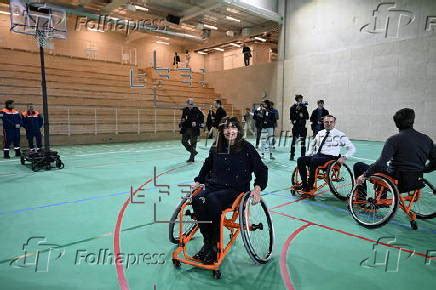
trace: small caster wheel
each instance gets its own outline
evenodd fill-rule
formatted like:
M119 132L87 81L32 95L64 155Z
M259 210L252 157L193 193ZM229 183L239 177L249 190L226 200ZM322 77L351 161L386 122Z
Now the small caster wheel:
M21 164L24 165L25 165L25 158L23 154L21 154L20 159Z
M64 168L64 163L58 159L57 161L56 159L56 164L55 162L56 168L60 169Z
M172 260L173 264L176 269L180 269L181 265L181 262L179 260L173 259Z
M219 270L213 270L213 277L218 280L219 279L221 279L221 271Z
M410 221L411 228L414 230L417 230L418 228L417 223L414 219L413 221Z
M292 190L291 188L290 192L292 196L295 196L296 195L295 190Z

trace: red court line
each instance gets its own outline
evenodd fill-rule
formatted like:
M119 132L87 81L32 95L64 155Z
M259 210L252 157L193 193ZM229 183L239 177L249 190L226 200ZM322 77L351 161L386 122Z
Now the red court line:
M120 233L122 221L125 211L127 207L131 201L130 196L124 203L118 214L118 215L114 231L113 248L114 246L114 257L118 257L120 253ZM122 263L115 263L119 283L121 290L127 290L129 289L127 281L124 272L124 268ZM154 179L150 178L143 184L136 189L131 195L135 195L138 191L142 190L142 188ZM185 165L170 169L157 175L156 178L160 177L161 175L166 174L177 169L187 166L188 165Z
M271 211L271 213L277 214L296 220L311 224L332 231L363 240L368 242L375 243L391 248L394 248L404 252L417 255L431 260L436 259L436 257L432 256L428 256L427 254L404 248L394 245L381 242L362 236L350 233L342 230L336 229L326 225L320 224L315 223L304 219L299 218L283 213L279 212Z
M311 223L306 223L306 224L302 226L297 229L291 234L283 245L280 257L280 270L283 282L285 285L286 289L291 290L295 290L295 289L291 281L290 276L289 270L288 270L286 261L287 257L287 252L292 242L296 237L296 236L308 227L314 225Z

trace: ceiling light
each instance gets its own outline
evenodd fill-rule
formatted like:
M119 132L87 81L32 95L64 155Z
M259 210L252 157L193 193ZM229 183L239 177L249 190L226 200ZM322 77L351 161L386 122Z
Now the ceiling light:
M240 47L242 46L236 43L230 43L230 45L237 47L241 48Z
M10 15L10 12L2 11L0 11L0 14Z
M208 54L202 51L198 51L197 53L200 54L205 55Z
M253 38L262 42L266 42L266 39L265 38L257 37L257 36Z
M239 11L233 8L227 7L226 9L227 11L232 13L237 14L239 13Z
M224 49L217 47L213 48L214 50L221 51L221 52L225 50Z
M204 27L210 29L214 30L218 30L219 29L215 26L206 24L203 24Z
M226 19L229 20L237 22L241 22L241 20L234 18L230 16L226 16Z
M158 41L155 42L159 44L169 45L169 43L167 42L161 41L158 40Z
M135 9L138 10L144 11L146 12L149 10L146 8L138 5L134 5Z

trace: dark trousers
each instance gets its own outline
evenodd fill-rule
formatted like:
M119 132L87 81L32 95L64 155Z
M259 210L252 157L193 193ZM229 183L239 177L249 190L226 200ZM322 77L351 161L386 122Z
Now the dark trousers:
M377 172L385 174L393 178L398 180L398 189L400 193L406 192L424 187L423 183L419 180L423 175L422 173L408 172L404 172L390 173L383 169L377 170ZM371 166L362 162L358 162L353 165L353 173L356 179L366 171ZM363 186L366 190L366 183L364 183Z
M250 64L250 56L248 54L244 54L244 62L245 66L249 66Z
M182 143L186 150L192 154L195 151L198 138L198 135L195 134L193 129L188 127L182 135L182 139L181 143Z
M5 130L4 128L3 133L4 139L3 150L5 151L9 151L11 145L13 144L14 148L14 149L19 150L20 148L20 129L15 129Z
M222 211L230 207L240 193L231 189L215 189L206 187L204 190L194 197L192 201L192 205L195 213L199 221L210 221L213 223L199 223L200 232L201 232L204 238L204 242L214 244L218 242L220 235L220 220Z
M34 147L34 139L36 139L36 148L39 149L42 147L42 137L41 132L33 132L29 134L26 134L26 137L28 141L29 149L33 149Z
M337 159L339 157L334 156L319 154L311 156L302 156L297 159L297 164L298 168L301 178L303 187L307 187L311 188L314 184L315 180L315 174L316 168L331 160ZM307 180L307 170L309 170L309 177Z
M293 133L291 147L290 154L292 159L293 157L294 159L295 153L296 140L301 137L300 143L301 149L301 156L305 156L306 148L306 143L307 129L304 127L296 127L294 126L292 130L292 135Z
M259 127L256 127L256 147L258 147L259 146L262 129L260 125Z

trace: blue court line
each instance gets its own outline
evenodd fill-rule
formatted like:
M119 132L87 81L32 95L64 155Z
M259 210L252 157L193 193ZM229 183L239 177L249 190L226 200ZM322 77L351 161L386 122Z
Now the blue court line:
M35 207L31 207L14 210L0 212L0 215L14 214L18 214L24 212L29 211L46 208L55 207L63 205L70 204L85 202L93 200L101 199L109 197L122 195L131 193L128 191L124 192L122 192L105 195L96 196L92 196L87 198L77 200L60 202L56 203L52 203Z
M310 200L303 200L300 202L305 203L309 203L312 205L322 208L334 210L340 212L345 213L348 215L350 215L349 211L346 209L340 208L333 206L320 202L314 202ZM389 221L389 224L393 224L407 229L410 229L410 225L399 222L393 219ZM432 230L424 227L424 228L418 225L418 230L422 232L428 232L426 233L436 234L436 230ZM278 194L273 193L269 193L272 195L276 195ZM289 197L288 197L291 200L295 200ZM277 195L279 196L283 197L283 195ZM352 219L351 215L350 217Z

